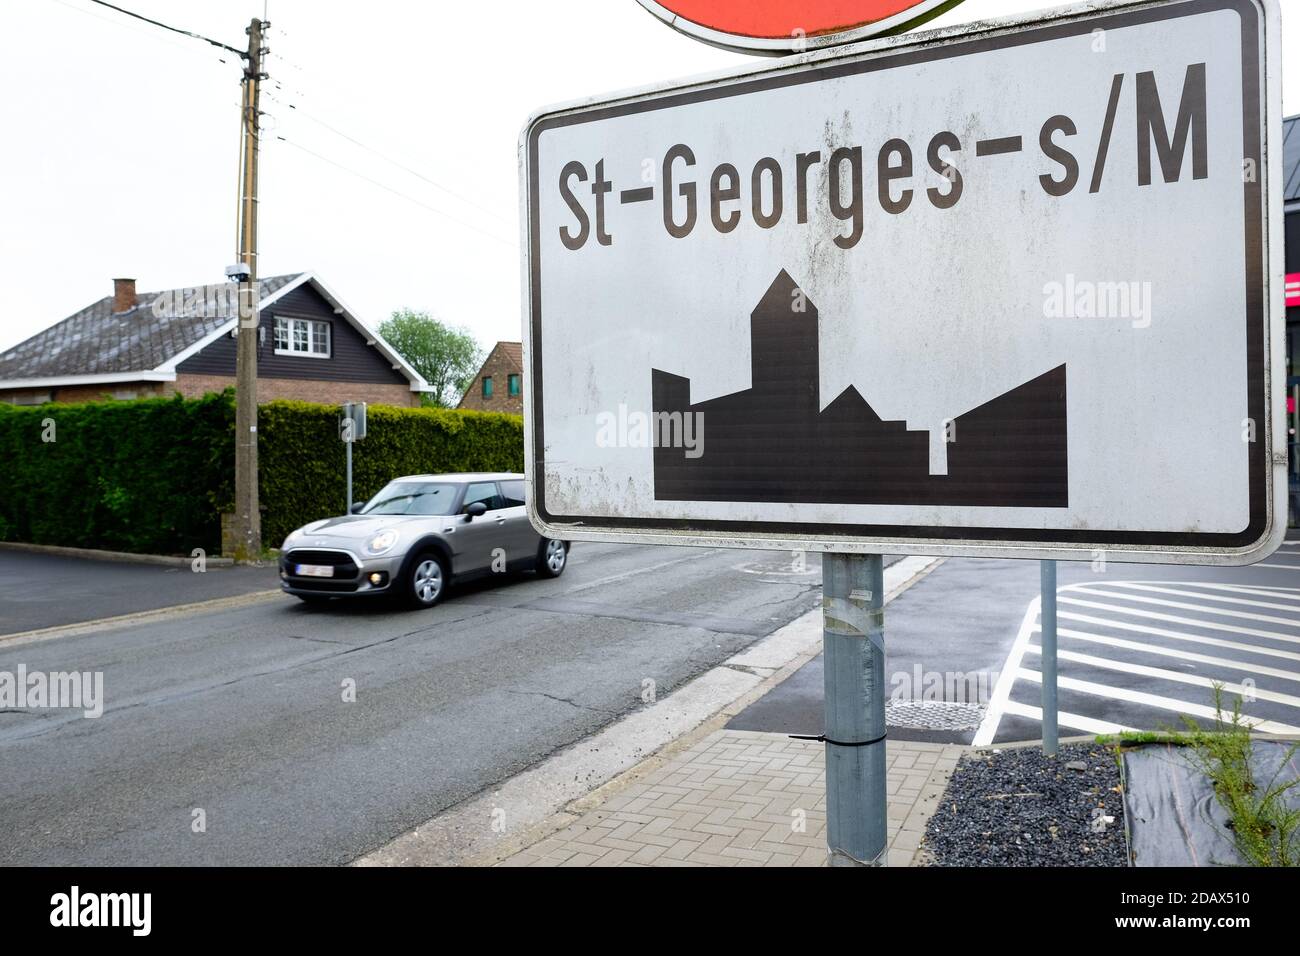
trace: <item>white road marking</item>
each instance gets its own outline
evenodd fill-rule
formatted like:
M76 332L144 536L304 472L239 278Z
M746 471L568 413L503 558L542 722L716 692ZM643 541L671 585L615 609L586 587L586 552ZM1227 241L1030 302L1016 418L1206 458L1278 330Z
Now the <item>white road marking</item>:
M1143 584L1135 582L1114 582L1111 586L1115 586L1148 592L1169 594L1177 596L1190 597L1206 600L1295 612L1297 608L1291 605L1277 604L1265 601L1257 601L1201 592ZM1133 599L1131 596L1125 595L1126 599ZM1083 590L1090 590L1090 585Z
M1064 711L1058 711L1058 725L1073 728L1087 733L1109 735L1118 734L1135 729L1119 724L1100 720ZM1041 722L1042 718L1042 711L1040 707L1023 704L1010 700L1003 711L1008 715L1025 717Z
M1069 660L1098 668L1151 677L1213 689L1217 684L1225 691L1248 699L1251 695L1260 700L1267 700L1287 706L1300 708L1300 697L1213 679L1205 676L1123 661L1108 659L1058 648L1058 659ZM1041 655L1042 650L1039 645L1031 644L1027 648L1027 652Z
M1269 597L1288 600L1295 602L1300 602L1300 589L1269 585L1237 585L1203 582L1195 582L1197 587L1251 595L1261 597Z
M1140 595L1101 590L1090 585L1079 589L1074 593L1085 593L1090 595L1188 610L1193 610L1216 615L1293 627L1300 627L1300 619L1294 617L1288 618L1223 608L1214 608L1183 601L1174 601Z
M1242 682L1221 681L1205 674L1111 658L1070 648L1058 649L1060 663L1127 674L1152 681L1209 689L1220 686L1229 694L1269 704L1300 709L1300 695L1256 687L1244 676L1300 682L1300 667L1289 669L1257 663L1259 657L1282 663L1300 662L1300 651L1272 646L1276 640L1300 645L1300 635L1280 630L1300 627L1300 589L1275 586L1173 581L1095 581L1071 584L1058 590L1058 637L1122 651L1154 655L1211 669L1218 668L1243 673ZM1032 639L1041 630L1038 598L1029 604L972 746L989 746L996 737L1003 716L1010 715L1041 720L1041 709L1012 699L1015 680L1026 680L1041 685L1042 673L1025 666L1025 654L1042 655L1041 645ZM1110 700L1212 720L1218 716L1214 707L1142 689L1131 689L1058 674L1058 688ZM1060 712L1058 724L1097 733L1114 733L1126 729L1115 722ZM1245 717L1256 730L1273 733L1300 733L1288 723ZM1224 649L1233 656L1216 656L1162 644L1165 640ZM1239 626L1220 619L1225 618L1274 625L1278 630ZM1151 609L1166 608L1199 613L1195 618ZM1161 622L1193 626L1193 633L1161 626ZM1141 641L1112 636L1115 631L1136 633ZM1287 616L1259 613L1265 610L1287 612Z
M1058 620L1070 620L1156 636L1219 647L1267 656L1300 661L1300 653L1205 636L1119 621L1076 613L1058 611Z
M1238 661L1140 642L1058 627L1058 636L1151 654L1198 662L1226 668L1240 670L1255 674L1300 682L1300 673L1269 667L1251 662Z
M1058 688L1072 690L1092 695L1139 704L1169 711L1215 719L1217 715L1212 707L1153 694L1058 675ZM1272 734L1300 734L1300 728L1273 721L1251 719L1243 713L1243 718L1253 729ZM1018 678L1041 684L1042 673L1021 667L1017 673Z
M1008 711L1011 702L1009 697L1016 673L1022 661L1038 616L1040 600L1036 597L1028 606L1019 631L1001 671L980 727L972 740L972 746L985 746L991 743L996 733L1003 713Z
M1300 644L1300 636L1278 632L1256 629L1145 610L1100 602L1093 602L1067 596L1063 593L1058 599L1058 604L1071 604L1164 622L1196 626L1230 633Z

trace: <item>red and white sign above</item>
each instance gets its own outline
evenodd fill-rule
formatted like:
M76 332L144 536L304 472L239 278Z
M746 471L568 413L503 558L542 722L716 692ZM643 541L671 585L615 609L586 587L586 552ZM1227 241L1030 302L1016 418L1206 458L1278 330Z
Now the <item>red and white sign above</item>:
M638 0L642 6L676 29L706 43L741 52L783 55L910 29L957 5L962 0Z
M1291 307L1300 306L1300 273L1293 273L1285 275L1285 285L1286 307Z

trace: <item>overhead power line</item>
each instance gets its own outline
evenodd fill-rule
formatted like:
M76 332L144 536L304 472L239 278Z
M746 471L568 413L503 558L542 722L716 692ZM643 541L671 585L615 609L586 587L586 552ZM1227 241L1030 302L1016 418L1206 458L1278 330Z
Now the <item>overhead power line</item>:
M152 25L178 34L202 41L219 48L243 57L247 55L245 51L198 33L169 25L160 21L153 19L103 0L89 0L91 2Z
M517 248L517 244L484 229L472 222L453 215L419 200L357 170L302 145L281 135L277 135L276 139L323 162L368 182L402 199L474 231L496 242L511 248Z
M169 32L155 29L129 18L125 18L108 11L101 12L93 8L89 8L71 0L52 0L57 4L80 15L95 19L111 25L116 29L128 31L142 36L146 36L157 42L193 53L194 48L188 39L173 35ZM214 49L212 53L218 62L224 64L229 62L228 56L223 49Z
M268 97L323 128L358 147L370 153L449 196L479 211L491 216L498 216L499 212L491 209L433 179L409 165L368 144L294 104L277 98L270 93Z

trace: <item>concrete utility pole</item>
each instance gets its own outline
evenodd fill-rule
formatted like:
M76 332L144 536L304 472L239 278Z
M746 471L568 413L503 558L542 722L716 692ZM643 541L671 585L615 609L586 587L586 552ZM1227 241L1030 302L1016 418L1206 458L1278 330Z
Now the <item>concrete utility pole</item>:
M254 18L246 31L249 38L242 84L241 127L242 142L239 216L238 261L247 269L240 281L239 314L237 342L236 395L235 558L238 562L257 562L262 554L258 484L257 407L257 370L260 318L257 284L257 210L260 82L267 75L262 72L264 21Z

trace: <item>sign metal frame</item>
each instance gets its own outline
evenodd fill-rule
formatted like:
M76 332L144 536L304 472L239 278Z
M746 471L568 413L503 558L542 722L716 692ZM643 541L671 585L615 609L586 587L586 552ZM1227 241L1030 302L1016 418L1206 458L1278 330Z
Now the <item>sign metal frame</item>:
M1094 561L1100 554L1114 561L1233 566L1254 563L1276 550L1286 534L1288 462L1284 397L1271 391L1285 382L1284 353L1283 211L1279 184L1282 171L1279 14L1276 0L1108 0L824 49L781 60L545 108L528 117L519 138L524 364L530 378L524 393L525 443L529 518L541 535L568 540L719 547ZM1250 458L1250 524L1240 533L1111 531L1056 529L833 525L693 519L636 518L554 514L546 507L544 477L539 468L545 446L541 333L537 140L545 129L658 108L654 102L742 95L783 82L810 82L805 74L860 61L975 44L993 48L1045 39L1111 24L1147 22L1228 8L1257 18L1258 31L1243 30L1243 117L1248 140L1254 137L1260 159L1257 181L1243 184L1248 227L1245 254L1258 241L1257 269L1247 269L1247 355L1250 417L1259 425Z

